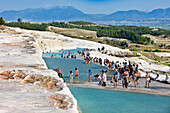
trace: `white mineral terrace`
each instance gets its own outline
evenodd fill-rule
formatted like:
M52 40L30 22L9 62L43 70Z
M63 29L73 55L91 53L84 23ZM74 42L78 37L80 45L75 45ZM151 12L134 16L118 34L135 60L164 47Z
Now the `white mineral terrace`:
M1 75L0 84L0 113L13 113L11 112L20 113L67 113L78 113L77 106L77 102L71 93L69 89L63 81L54 71L47 69L46 65L42 57L42 52L39 46L38 41L42 36L34 36L29 30L28 34L25 29L23 33L18 27L17 30L20 30L20 33L11 34L9 33L4 33L0 34L0 71ZM56 86L54 90L48 90L47 84L43 83L43 77L46 76L46 79L52 80L56 82ZM34 78L39 77L41 81L34 82L34 84L28 83L31 82L30 77ZM1 73L5 71L10 71L14 77L11 76L9 80L10 74ZM20 75L24 76L28 76L24 79L16 78ZM41 32L36 32L39 33Z

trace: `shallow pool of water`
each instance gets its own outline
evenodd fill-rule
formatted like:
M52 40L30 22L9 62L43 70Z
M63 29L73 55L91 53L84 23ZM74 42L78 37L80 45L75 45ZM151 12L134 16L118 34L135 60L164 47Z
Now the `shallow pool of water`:
M67 83L69 80L69 72L72 71L73 71L73 74L75 74L75 68L78 68L79 72L79 80L80 82L87 81L88 79L88 70L91 69L93 73L93 75L98 74L102 75L101 74L101 70L107 70L107 68L106 67L95 64L92 64L92 63L88 65L84 63L86 62L83 60L72 59L56 58L44 58L45 61L49 69L57 69L59 67L61 71L64 75L64 79L65 79ZM108 75L110 75L114 72L110 71L109 70ZM73 79L74 79L75 82L75 75Z
M170 97L152 95L150 94L142 94L138 93L124 92L108 90L91 89L85 88L81 88L69 87L72 93L75 97L78 102L78 105L81 111L81 113L170 113ZM106 70L106 68L102 66L96 64L92 64L86 65L84 59L79 56L78 55L79 58L75 60L76 59L66 59L57 57L53 58L50 58L50 56L55 53L47 53L49 54L44 54L43 57L49 69L55 69L60 68L62 73L64 73L64 78L68 83L69 81L69 72L72 71L75 73L75 68L78 68L80 74L79 79L81 82L89 80L88 79L88 70L91 69L93 73L93 75L97 74L101 74L101 70ZM107 75L111 75L114 72L110 71Z
M89 89L85 88L81 88L69 87L73 95L74 95L78 102L78 105L82 113L170 113L170 97L162 96L158 96L150 94L144 94L127 92L115 91L109 90Z
M52 54L54 57L55 58L61 58L61 55L64 51L63 58L64 56L67 57L69 51L70 52L73 54L73 53L77 56L77 60L78 59L84 60L83 59L80 55L79 56L77 52L80 51L84 50L82 49L84 48L76 48L78 49L74 49L68 50L70 49L66 50L63 50L55 51L55 53L45 53L43 54L43 58L50 58Z
M48 68L51 69L55 69L60 68L61 72L64 74L64 78L66 82L69 82L69 72L71 71L73 72L73 76L75 73L75 68L78 68L79 72L79 81L80 83L88 80L88 74L89 68L93 73L93 75L97 74L101 75L101 71L103 70L107 70L107 68L103 66L98 65L94 63L91 63L87 65L84 60L81 56L77 54L78 51L82 51L84 49L80 48L75 49L69 50L55 51L58 53L47 53L43 54L43 58L46 63ZM75 53L77 58L75 59L60 58L62 57L60 56L62 52L66 53L65 57L66 55L67 57L67 53L70 51L71 53ZM113 73L113 71L108 71L107 75L112 75ZM73 80L75 83L75 76L74 76ZM55 57L51 58L51 56L52 55ZM94 81L94 78L93 79Z

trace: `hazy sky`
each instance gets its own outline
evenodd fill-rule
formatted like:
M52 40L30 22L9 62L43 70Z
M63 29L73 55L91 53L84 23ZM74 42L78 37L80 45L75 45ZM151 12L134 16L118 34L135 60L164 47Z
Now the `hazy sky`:
M41 7L54 5L69 6L73 6L82 11L86 13L93 14L99 13L100 14L108 14L112 13L116 11L125 10L123 11L128 10L135 9L143 11L151 11L152 9L161 8L166 8L170 7L170 0L0 0L0 12L4 11L5 10L17 10L29 8L37 8Z

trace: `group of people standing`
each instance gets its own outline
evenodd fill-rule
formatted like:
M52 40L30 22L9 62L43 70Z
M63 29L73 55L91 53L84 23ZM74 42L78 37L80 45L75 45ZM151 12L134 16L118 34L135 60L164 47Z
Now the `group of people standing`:
M91 57L90 56L89 50L84 50L76 52L83 57L84 57L85 63L85 64L94 63L101 65L108 67L106 68L113 71L113 75L111 78L111 83L113 83L114 87L117 88L119 84L119 81L123 82L122 83L122 87L124 88L128 88L128 86L131 81L134 83L134 87L137 87L139 84L139 79L141 78L141 74L139 71L139 69L138 64L133 63L133 64L130 62L124 62L120 63L119 61L113 62L115 61L109 61L109 59L105 59L94 57L95 58ZM107 82L107 71L102 70L102 74L100 75L97 74L97 77L95 74L94 77L99 81L98 85L103 86L105 87ZM150 85L149 85L151 82L151 77L148 72L146 72L146 76L145 87L148 87L149 89ZM73 52L72 54L69 50L68 54L63 52L61 55L61 58L64 58L64 55L67 54L68 58L76 58L76 54ZM88 75L88 82L91 82L93 77L93 74L91 70L89 68ZM75 73L76 83L79 83L78 78L79 80L79 72L77 68L75 68ZM70 83L73 83L73 71L70 71L69 75ZM58 74L59 77L63 78L63 75L59 69L59 68L55 70ZM155 81L159 76L157 73L157 78L156 76ZM166 78L168 81L168 74Z
M68 51L70 52L63 52L60 54L58 55L62 58L73 59L76 59L76 53L74 52ZM58 56L55 54L50 56L52 57L50 58L54 58Z
M76 53L74 52L69 51L67 54L67 52L63 52L60 54L58 55L62 57L60 58L65 58L69 59L67 58L72 59L76 59Z
M78 69L76 67L75 70L76 83L78 83L79 73ZM69 74L70 82L71 83L73 83L73 72L71 70Z
M53 70L56 72L57 72L58 76L58 77L63 78L64 82L65 81L63 77L64 75L64 74L60 72L62 71L58 68ZM78 69L76 67L75 70L76 83L78 83L79 73ZM69 74L70 83L73 83L73 72L71 70Z
M132 79L134 83L135 88L138 84L139 85L140 72L138 70L138 66L135 66L135 64L133 68L131 64L130 64L127 66L121 67L117 69L115 68L113 72L113 77L112 75L111 84L112 82L115 88L118 87L119 81L120 79L122 82L122 87L124 88L128 88L128 85ZM99 80L99 85L106 86L107 76L106 78L107 71L103 71L102 69L102 74L100 78L100 74L97 79Z
M134 82L134 86L135 88L138 84L139 85L140 72L138 70L134 71L131 75L130 72L127 70L126 70L122 73L118 72L120 71L115 70L113 73L112 80L111 78L111 83L113 83L115 89L116 88L117 88L119 84L119 81L122 81L122 87L124 88L128 88L129 83L132 81ZM107 78L106 73L107 75L107 71L102 70L102 75L100 76L99 74L97 78L99 81L98 85L100 86L104 86L104 87L106 86ZM147 71L146 73L146 81L145 88L148 87L149 89L149 85L151 81L150 76Z
M138 84L139 86L139 79L141 78L141 74L138 70L138 66L133 67L130 63L127 70L126 67L126 66L123 68L116 69L113 71L113 75L111 79L111 83L113 83L114 88L117 88L119 84L119 81L123 82L122 83L122 87L124 88L128 88L129 83L132 81L134 82L134 86L135 88ZM98 80L99 80L99 81L98 85L100 86L104 86L105 88L107 81L107 69L106 71L102 70L102 74L100 75L97 74L93 76ZM148 72L146 72L146 76L145 77L146 81L145 84L145 88L150 87L151 79L151 78ZM77 84L79 83L78 78L79 80L79 72L77 68L75 68L75 77L76 79L75 83ZM92 82L93 74L91 70L89 68L88 77L88 82ZM63 74L61 72L59 68L54 70L59 74L57 75L61 78L63 78ZM70 83L73 83L73 76L74 76L72 71L70 71L69 75ZM166 74L166 82L169 79L168 74ZM156 80L159 76L158 72L157 75L155 79L152 80Z

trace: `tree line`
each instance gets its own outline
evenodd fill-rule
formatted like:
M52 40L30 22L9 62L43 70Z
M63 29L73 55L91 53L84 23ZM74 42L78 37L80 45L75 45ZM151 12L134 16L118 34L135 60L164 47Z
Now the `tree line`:
M6 26L15 27L19 27L25 29L32 30L45 31L47 30L48 25L46 24L34 24L22 22L11 22L9 23L5 23Z
M106 37L117 38L121 38L125 39L130 40L134 43L145 44L147 44L151 42L150 38L146 37L143 37L140 35L150 33L150 31L151 31L149 27L145 27L129 26L115 26L111 25L107 26L93 25L85 26L87 25L76 26L64 23L65 22L51 22L53 23L48 23L49 26L52 26L66 28L75 28L89 30L93 31L97 31L97 36L100 37Z
M90 22L78 21L74 21L66 23L67 22L54 22L38 24L32 24L28 22L22 22L21 19L18 19L18 22L5 23L5 25L13 27L18 27L26 29L33 30L46 31L48 26L53 26L63 28L75 28L89 30L93 31L97 31L97 36L100 37L104 37L119 38L126 39L131 41L134 43L144 44L148 44L152 42L150 38L141 36L144 34L150 34L156 36L160 35L164 35L164 37L169 37L170 35L170 30L167 30L158 28L158 30L154 31L153 28L146 27L140 26L123 26L105 25L96 25ZM75 24L77 25L72 25Z
M83 21L71 21L67 23L78 25L95 25L95 23Z

